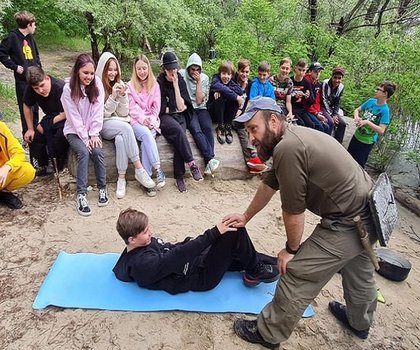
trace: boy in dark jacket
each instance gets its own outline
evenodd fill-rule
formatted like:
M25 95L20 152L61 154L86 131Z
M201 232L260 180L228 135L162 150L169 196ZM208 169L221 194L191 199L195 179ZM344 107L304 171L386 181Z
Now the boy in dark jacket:
M35 17L32 13L25 11L21 11L16 13L14 17L17 24L18 28L12 31L4 38L0 44L0 61L5 67L10 69L14 72L16 95L20 113L22 129L22 135L25 135L27 128L23 110L23 98L26 85L26 72L29 66L41 66L38 49L35 41L33 37L36 27ZM38 124L38 106L33 107L34 122Z
M229 61L225 61L219 66L218 73L213 76L210 89L208 105L208 109L212 118L218 125L216 129L217 140L221 144L233 142L232 127L232 122L236 115L238 108L241 108L245 101L243 97L243 89L232 79L234 72L233 64Z
M190 291L204 291L212 289L218 285L226 271L244 271L243 280L247 286L255 286L262 282L267 283L277 280L279 275L275 257L271 257L256 252L245 228L237 229L226 225L221 222L211 229L207 230L201 235L195 238L188 237L183 241L175 244L165 243L153 237L146 214L130 208L120 213L117 223L117 230L121 237L127 245L113 269L116 276L119 280L127 282L135 281L141 287L156 290L163 290L169 293L174 294Z

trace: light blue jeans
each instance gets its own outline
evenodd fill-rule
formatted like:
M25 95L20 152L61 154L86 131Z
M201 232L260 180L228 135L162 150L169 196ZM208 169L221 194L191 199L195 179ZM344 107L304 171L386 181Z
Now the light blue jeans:
M160 166L160 159L155 139L156 133L145 126L135 122L132 126L136 139L141 142L141 161L144 168L151 177L153 169Z

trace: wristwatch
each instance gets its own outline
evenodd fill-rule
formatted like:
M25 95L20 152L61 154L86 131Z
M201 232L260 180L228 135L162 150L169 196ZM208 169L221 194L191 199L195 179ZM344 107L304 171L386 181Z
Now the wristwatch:
M298 254L296 253L298 252L300 248L300 244L297 250L292 250L289 246L287 241L286 240L285 247L285 248L287 252L288 253L292 255Z

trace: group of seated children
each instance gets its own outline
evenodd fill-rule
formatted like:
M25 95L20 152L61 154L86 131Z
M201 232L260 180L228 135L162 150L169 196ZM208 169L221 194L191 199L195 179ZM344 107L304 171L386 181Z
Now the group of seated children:
M273 98L281 107L286 117L302 125L332 134L341 144L346 126L339 104L343 89L344 68L338 67L333 69L331 78L319 82L320 72L324 69L319 62L312 63L307 74L307 62L299 59L294 68L294 77L289 77L293 62L287 57L280 61L278 73L270 77L270 64L263 60L258 68L258 76L250 81L250 61L239 59L237 73L230 61L222 62L210 82L209 77L202 72L202 60L195 52L190 56L185 69L179 70L178 59L173 51L163 54L160 74L155 78L148 58L142 54L136 57L133 64L131 80L126 84L122 81L120 64L113 54L106 52L101 55L97 67L90 55L84 54L78 56L72 70L70 78L65 82L45 74L41 67L33 66L27 69L27 85L23 99L23 108L27 129L23 137L29 144L31 157L35 160L38 175L51 173L64 167L69 145L76 155L77 163L77 210L80 215L89 216L91 211L87 197L89 157L93 160L99 195L98 206L106 206L108 202L105 162L101 139L114 140L116 151L116 167L119 173L116 189L116 198L123 198L127 192L125 176L129 161L134 165L136 179L145 189L148 196L155 196L158 189L165 185L165 175L161 168L159 154L155 138L161 133L174 147L173 167L176 186L181 193L187 190L184 178L186 163L194 181L203 181L203 176L193 156L185 130L190 131L205 162L204 174L211 175L220 167L220 161L216 159L213 134L213 122L217 124L216 137L220 144L233 143L233 129L238 133L245 161L251 173L261 173L268 167L259 158L243 126L234 122L235 118L244 112L250 99L260 96ZM377 91L378 102L385 103L395 90L395 85L385 82ZM363 167L370 150L360 150L355 141L365 143L357 133L351 144L350 152L364 155L360 163ZM374 136L383 131L390 118L378 118L378 130L368 124L367 129L372 130L369 141L375 142ZM39 105L45 114L40 123L36 125L33 107ZM355 111L361 111L367 108L364 104Z

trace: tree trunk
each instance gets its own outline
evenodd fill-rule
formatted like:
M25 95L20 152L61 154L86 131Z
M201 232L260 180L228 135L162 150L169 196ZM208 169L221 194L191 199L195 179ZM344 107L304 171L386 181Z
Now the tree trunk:
M317 0L308 0L309 9L310 23L314 24L315 22L316 24L317 16L317 9L318 11L317 4Z
M92 13L88 12L85 14L87 21L88 29L90 36L91 47L92 57L95 63L97 63L99 59L100 55L99 53L97 37L95 32L94 25L94 18Z

